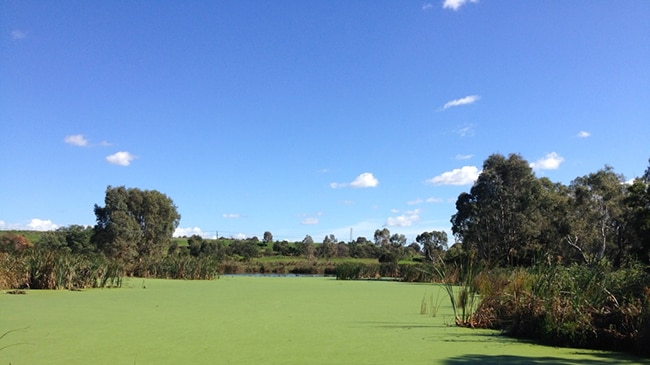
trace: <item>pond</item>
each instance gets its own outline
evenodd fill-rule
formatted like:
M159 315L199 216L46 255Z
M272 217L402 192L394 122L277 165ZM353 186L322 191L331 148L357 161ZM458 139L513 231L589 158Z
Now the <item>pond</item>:
M643 359L616 353L540 346L507 338L494 331L469 329L452 326L452 311L441 287L429 284L411 284L387 281L340 281L326 277L291 277L224 276L214 281L182 281L129 278L125 280L123 288L76 291L27 291L26 295L0 295L0 334L14 329L0 340L0 363L25 364L360 364L470 364L477 363L510 364L521 363L544 364L591 364L606 363L629 364L643 363ZM421 314L422 298L432 299L438 313Z

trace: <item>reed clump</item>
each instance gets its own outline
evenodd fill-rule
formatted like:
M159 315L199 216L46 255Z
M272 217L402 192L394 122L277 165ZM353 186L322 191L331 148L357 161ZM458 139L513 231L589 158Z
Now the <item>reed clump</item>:
M482 300L475 314L475 325L486 328L499 329L512 336L537 340L550 345L559 346L594 348L635 352L650 356L650 351L646 346L650 333L650 277L641 266L614 270L605 263L591 266L579 265L568 266L543 266L512 270L506 280L485 281L481 290ZM495 277L504 277L502 273Z

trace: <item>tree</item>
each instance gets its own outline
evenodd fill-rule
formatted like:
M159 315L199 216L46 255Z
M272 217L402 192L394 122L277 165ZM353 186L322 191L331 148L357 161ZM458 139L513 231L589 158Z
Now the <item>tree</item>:
M569 198L568 233L566 237L566 242L579 253L585 263L593 264L601 260L608 252L612 254L617 266L620 262L626 246L624 233L625 229L623 202L625 187L623 183L624 179L621 175L616 174L611 167L607 166L597 172L573 180L569 188Z
M286 240L282 241L277 241L273 243L272 250L282 256L289 256L291 253L291 248Z
M336 247L335 247L338 242L336 238L333 234L328 235L330 236L325 236L321 245L317 248L316 253L317 257L329 259L335 255L336 251Z
M82 253L85 254L96 252L96 247L91 241L93 231L92 227L77 225L71 225L66 227L61 227L54 231L48 231L41 235L38 242L38 247L46 248L50 250L61 250L76 254Z
M164 247L168 247L174 231L180 222L180 215L177 211L177 208L169 197L155 190L142 190L135 188L116 187L108 186L106 190L105 201L105 206L101 207L95 204L94 210L96 219L92 241L97 244L98 249L107 255L129 263L142 260L147 257L160 257Z
M444 250L447 250L448 244L448 237L446 232L442 231L432 231L430 232L424 232L417 236L416 237L416 241L422 246L422 250L426 259L433 262L436 258L440 256Z
M375 245L380 246L384 246L389 244L390 238L390 232L387 228L383 228L382 230L377 229L374 234L374 239Z
M648 167L641 178L635 179L633 183L628 187L625 202L627 208L626 215L626 221L629 222L628 231L630 238L631 253L637 256L643 263L650 264L650 158Z
M299 254L303 255L311 260L314 256L314 242L311 236L310 235L306 235L304 239L300 242L297 243L297 247Z
M190 255L197 257L200 256L201 252L202 245L204 240L201 236L195 234L188 238L188 244Z
M635 255L645 263L650 265L650 184L645 183L638 178L632 185L628 187L628 193L625 199L627 208L626 219L629 224L628 231L630 238L631 253Z
M273 241L273 236L271 232L269 231L265 231L263 235L263 242L266 244L272 243Z
M240 241L238 240L231 243L228 247L229 253L232 255L237 255L241 256L244 261L247 261L259 255L259 250L256 242L251 239L246 239L248 240Z
M493 154L484 162L482 171L469 193L460 193L456 203L457 213L451 217L452 231L463 244L466 251L476 250L480 258L491 264L515 264L525 244L536 238L540 232L540 213L538 207L538 200L540 192L540 185L528 163L520 155L512 154L506 159L503 155Z
M400 248L406 245L407 239L404 234L399 234L395 233L390 237L389 241L392 247L396 248Z

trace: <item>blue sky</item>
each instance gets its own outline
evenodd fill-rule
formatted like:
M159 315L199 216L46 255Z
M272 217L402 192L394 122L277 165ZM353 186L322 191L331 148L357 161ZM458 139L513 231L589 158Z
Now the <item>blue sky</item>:
M0 229L50 229L73 224L94 225L93 204L102 204L107 185L159 190L172 198L182 216L178 234L260 237L268 229L276 239L300 240L308 234L318 241L328 233L347 241L351 235L371 238L375 230L386 227L411 239L423 231L449 230L457 194L469 190L485 159L492 153L519 153L533 165L536 174L564 183L609 165L629 179L644 173L650 153L650 2L646 1L442 1L139 1L0 1L0 136Z

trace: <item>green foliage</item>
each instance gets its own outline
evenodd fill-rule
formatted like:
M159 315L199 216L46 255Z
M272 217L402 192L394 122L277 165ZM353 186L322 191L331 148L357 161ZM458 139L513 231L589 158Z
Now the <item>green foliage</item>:
M92 227L76 225L70 225L70 226L58 228L57 230L44 232L40 235L37 244L38 248L45 248L51 250L59 250L69 252L75 254L91 254L96 252L96 245L91 240L94 231Z
M650 277L641 266L615 270L605 262L594 266L573 265L569 267L555 266L542 266L513 270L507 273L493 273L483 276L493 280L484 280L479 290L484 299L476 313L475 325L490 328L501 329L514 336L535 339L552 345L632 351L648 351L645 345L648 324L647 307L650 300Z
M229 255L235 255L239 256L244 260L249 260L255 257L259 256L259 249L255 241L251 240L247 240L241 241L238 240L233 242L228 246L227 251Z
M219 277L219 266L220 260L211 256L193 256L169 255L160 260L149 263L147 270L150 277L168 279L201 280L210 280Z
M429 261L433 262L437 260L448 247L448 240L447 233L443 231L432 231L430 232L424 232L417 236L416 240L422 247L425 258Z
M71 254L66 252L41 249L33 249L18 255L0 255L0 287L11 288L56 289L77 289L113 286L119 286L124 272L122 266L115 262L98 255L89 255Z
M432 293L428 294L426 291L421 301L420 312L421 315L427 315L432 317L436 317L439 311L440 307L442 303L442 298L439 290L435 290L436 295L434 301L434 294Z
M482 172L468 194L463 192L458 198L456 204L457 212L451 219L453 232L463 243L465 250L476 249L479 259L491 265L512 265L517 252L521 251L525 243L532 241L538 236L541 228L536 222L543 222L541 215L537 208L540 186L529 165L520 155L510 154L507 159L501 155L490 155L484 163Z
M449 299L454 315L456 325L461 326L469 326L474 327L476 323L475 318L475 311L479 303L479 299L477 285L475 281L476 276L480 271L475 268L474 258L470 258L466 263L459 265L448 265L441 261L439 264L433 266L441 281Z
M637 259L646 264L650 263L650 187L646 178L637 178L631 186L624 183L625 179L608 166L596 172L575 178L568 187L544 178L536 179L528 163L518 155L512 154L506 157L496 154L488 157L484 163L482 172L468 194L464 192L459 195L456 204L457 212L451 217L452 231L467 253L475 250L478 259L490 266L530 266L542 263L561 262L565 264L580 262L596 266L602 259L607 259L616 267L622 267ZM428 237L417 236L421 242L426 242ZM425 258L430 256L425 247ZM650 167L643 176L650 174Z
M378 278L380 275L379 264L372 264L357 262L344 262L336 265L336 276L337 280L348 280L371 279Z
M142 271L141 263L150 258L160 258L163 254L163 248L168 247L173 233L180 220L180 216L172 200L165 195L157 191L142 190L135 188L115 187L107 187L104 207L95 206L96 223L92 240L103 253L112 258L122 261L133 271Z

